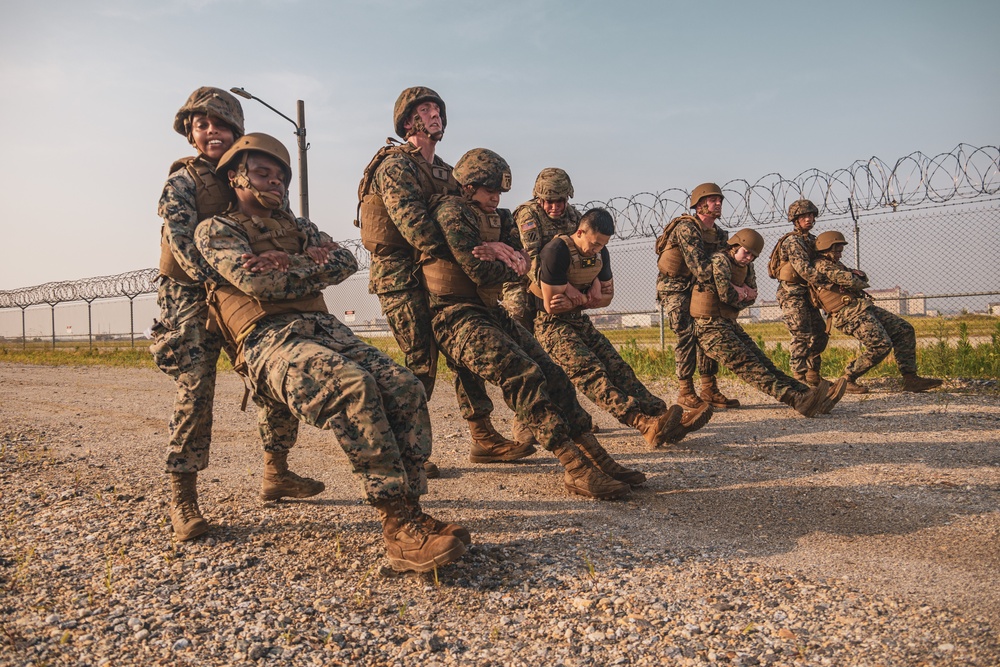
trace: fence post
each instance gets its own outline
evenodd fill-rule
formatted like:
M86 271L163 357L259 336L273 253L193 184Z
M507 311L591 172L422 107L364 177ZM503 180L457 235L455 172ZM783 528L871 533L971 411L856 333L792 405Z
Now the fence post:
M854 225L854 234L855 262L857 270L861 270L860 253L860 234L857 215L855 213L853 206L852 199L848 198L849 209Z

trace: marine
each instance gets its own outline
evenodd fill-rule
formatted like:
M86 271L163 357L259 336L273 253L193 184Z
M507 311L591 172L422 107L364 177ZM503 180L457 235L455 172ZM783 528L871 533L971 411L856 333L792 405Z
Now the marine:
M867 275L858 269L851 269L840 261L847 241L839 231L828 231L819 235L816 244L817 256L814 266L822 281L811 287L814 302L828 314L832 325L845 334L854 337L864 346L864 350L846 366L842 379L852 393L861 394L870 391L857 380L893 352L903 380L903 392L921 392L941 386L942 379L918 376L916 356L916 340L914 328L902 318L876 305L865 291L869 286Z

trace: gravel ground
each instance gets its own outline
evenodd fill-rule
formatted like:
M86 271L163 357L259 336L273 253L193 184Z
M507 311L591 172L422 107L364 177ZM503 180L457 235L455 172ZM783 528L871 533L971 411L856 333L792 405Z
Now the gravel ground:
M326 480L328 490L314 500L270 503L257 500L262 465L252 415L238 411L243 386L232 373L220 377L212 464L200 477L201 508L214 526L209 538L173 544L166 515L167 482L161 468L173 385L156 371L0 365L0 665L357 665L984 665L1000 665L1000 399L994 389L970 394L964 386L925 395L892 393L889 379L868 397L847 397L830 416L809 420L738 383L724 384L746 407L722 413L674 450L649 452L638 435L589 406L603 429L600 438L621 461L646 471L651 480L627 501L601 504L565 494L556 460L544 451L515 466L468 464L466 432L446 383L432 400L436 457L445 477L433 481L424 507L473 530L474 545L461 561L432 575L396 575L386 568L375 511L360 503L360 487L330 435L306 427L290 459L295 470ZM510 413L498 400L497 423L509 432ZM659 384L658 393L672 397L677 387Z

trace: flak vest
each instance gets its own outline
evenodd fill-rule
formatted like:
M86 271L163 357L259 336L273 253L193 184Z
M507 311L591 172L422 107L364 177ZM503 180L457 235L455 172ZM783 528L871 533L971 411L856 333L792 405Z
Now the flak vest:
M410 249L410 245L399 232L389 215L381 194L372 191L375 173L384 160L391 155L405 155L417 168L418 181L426 202L434 195L454 195L460 192L460 187L452 174L452 167L436 157L433 164L429 164L420 154L420 149L409 143L398 145L392 145L381 148L366 168L360 184L358 193L359 201L355 225L360 227L362 243L366 249L373 253L379 253L380 247L391 249Z
M810 284L810 291L814 305L820 307L829 315L833 315L849 305L861 300L867 300L867 294L862 291L833 284L823 284L818 286ZM816 261L833 264L828 260L822 259Z
M740 309L723 302L713 287L699 285L692 293L690 309L691 316L695 318L713 318L720 317L734 322L738 317ZM743 286L749 271L748 266L741 266L736 263L726 253L725 258L729 264L731 275L730 282L737 286Z
M169 175L184 167L196 184L196 216L198 222L225 212L234 201L234 196L228 182L216 174L214 166L200 156L190 156L176 161L171 165ZM199 282L191 276L179 265L172 252L166 237L166 228L164 224L161 228L161 252L159 264L159 274L182 282Z
M794 231L786 234L780 238L773 250L768 265L768 271L769 277L791 284L806 284L807 282L794 268L788 259L781 260L781 248L786 239L800 232ZM815 257L815 253L814 249L815 239L808 234L804 235L809 252L809 258L812 262Z
M686 220L693 222L701 235L706 254L709 257L719 250L718 228L714 225L711 229L705 230L700 220L690 215L684 215L672 220L667 226L657 241L656 250L658 257L657 267L660 272L672 278L684 278L690 276L691 272L685 261L678 244L669 240L672 232L681 221Z
M211 316L209 326L217 325L226 339L237 348L238 360L234 362L234 367L243 361L242 343L251 326L266 316L290 313L300 313L329 312L321 292L309 297L279 301L262 301L241 291L232 285L209 284L208 299ZM268 218L252 217L233 211L226 212L224 219L235 224L247 236L252 250L257 255L270 250L279 250L291 254L300 254L305 250L307 236L296 224L290 213L275 210Z
M478 297L487 307L497 307L502 287L480 287L465 273L460 265L453 261L431 257L424 255L420 264L426 289L431 294L437 296L453 296L465 298ZM466 206L476 217L482 243L500 241L502 228L500 213L486 213L475 205Z
M566 244L570 254L570 263L567 274L567 284L571 285L581 292L586 293L590 288L594 280L603 271L603 261L601 253L588 257L582 256L571 235L564 234L554 236ZM533 280L529 287L531 293L540 299L544 299L540 282ZM577 307L562 314L579 313L583 311L582 307Z

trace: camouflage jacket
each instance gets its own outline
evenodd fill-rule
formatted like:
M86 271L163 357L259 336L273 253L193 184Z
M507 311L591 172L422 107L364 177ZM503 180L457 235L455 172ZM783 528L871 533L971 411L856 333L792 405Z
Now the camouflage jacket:
M181 167L170 174L164 186L158 205L158 214L163 220L164 235L176 260L183 270L203 284L213 273L208 264L198 250L194 240L195 231L201 219L197 209L197 185L186 168ZM312 223L300 218L302 230L307 232L310 245L320 245L333 239L328 235L320 231Z
M472 250L483 242L476 213L471 209L472 204L463 197L444 197L433 211L433 216L443 236L450 260L456 262L475 284L480 287L498 287L507 282L518 280L519 276L501 261L482 261L473 256ZM501 219L500 241L520 250L521 246L510 211L506 209L496 209ZM461 297L436 297L432 295L431 300L462 301Z
M843 323L851 320L858 314L871 307L873 303L864 290L870 287L866 274L862 277L857 275L848 267L841 262L836 262L820 255L814 262L814 267L822 283L836 285L861 298L832 315L834 325L839 327Z
M432 193L423 192L413 159L423 159L419 154L409 157L397 154L388 156L379 166L374 177L374 189L381 197L391 220L405 240L413 246L418 252L405 248L396 248L384 255L371 257L369 291L376 294L384 294L421 288L416 260L419 253L434 255L446 246L440 230L430 215L429 202ZM436 155L432 164L451 168Z
M721 301L735 308L743 309L752 305L757 299L741 300L732 283L732 263L727 251L715 253L709 260L710 281L704 284L710 289L718 294ZM743 284L756 290L757 286L755 270L753 263L747 265L747 274Z
M783 263L788 262L792 267L808 284L792 283L781 281L781 285L788 294L797 295L807 295L809 291L809 284L818 284L822 280L813 266L813 259L816 255L815 248L816 237L810 233L795 232L786 236L779 246L779 261Z
M690 219L681 219L674 228L667 240L670 245L675 244L680 250L691 275L686 277L676 278L660 273L657 280L657 292L682 292L689 291L695 283L706 283L712 280L709 254L706 252L701 233ZM716 223L717 242L720 248L725 248L730 234Z
M529 253L532 264L528 274L531 280L537 280L538 260L542 248L558 234L573 234L579 225L581 215L577 209L567 203L564 213L559 219L550 218L538 203L535 198L519 205L514 211L514 221L517 227L523 249Z
M245 293L263 301L288 300L309 297L322 291L326 286L338 284L359 270L357 260L349 250L342 248L330 252L327 262L321 266L304 254L290 255L290 262L287 271L272 270L258 273L249 271L243 267L242 255L253 253L248 238L240 227L222 215L202 221L198 226L194 236L197 247L209 267L210 273L208 280L222 284L228 283ZM313 227L312 233L319 235L318 231L310 221L299 218L296 223L302 228Z

